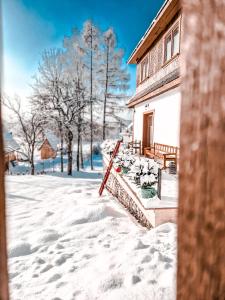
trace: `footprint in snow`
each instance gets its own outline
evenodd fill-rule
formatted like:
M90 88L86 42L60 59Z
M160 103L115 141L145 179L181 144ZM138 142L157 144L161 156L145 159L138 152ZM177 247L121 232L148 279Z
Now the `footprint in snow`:
M51 269L53 266L49 264L45 266L40 272L40 273L44 273Z
M74 255L72 254L62 254L59 258L55 260L55 264L59 266L60 265L64 264L68 258L70 258Z
M172 265L168 263L165 264L165 269L169 269L172 268Z
M55 248L58 249L64 249L65 248L62 244L58 243Z
M79 268L76 266L72 266L70 270L68 271L72 273L77 269Z
M53 282L61 278L62 276L59 274L53 274L55 275L51 276L47 282L48 283L49 283Z
M152 257L151 259L151 256L147 255L142 259L141 263L144 264L142 263L147 263L151 261Z
M50 211L47 211L46 214L47 217L53 215L54 213Z
M59 282L56 286L56 288L59 288L67 284L65 283L67 282Z
M39 257L38 256L35 260L36 263L39 264L45 264L46 263L45 260Z
M59 239L60 237L59 233L57 231L53 230L48 230L50 231L46 231L46 233L45 233L40 237L39 242L46 243L55 241Z
M170 263L174 260L172 259L167 256L163 255L160 253L159 256L159 260L163 262Z
M142 243L143 242L139 240L137 244L134 249L137 250L144 249L149 247L149 245L146 245Z

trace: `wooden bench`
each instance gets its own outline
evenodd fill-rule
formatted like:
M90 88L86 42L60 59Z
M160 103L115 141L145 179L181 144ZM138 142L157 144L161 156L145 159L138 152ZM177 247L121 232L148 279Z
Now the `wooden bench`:
M162 159L163 159L163 169L167 168L166 167L166 162L169 161L173 161L175 164L177 169L177 164L179 148L177 147L172 146L163 144L156 143L155 142L153 146L144 148L144 155L150 158L157 159L157 158Z

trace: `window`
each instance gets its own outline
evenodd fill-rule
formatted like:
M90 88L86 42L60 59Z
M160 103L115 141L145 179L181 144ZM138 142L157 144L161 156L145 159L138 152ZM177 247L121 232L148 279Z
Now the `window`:
M165 54L165 61L169 61L167 60L171 59L172 55L172 44L171 35L166 38Z
M172 30L169 34L169 35L166 36L165 41L165 49L164 58L165 62L169 61L170 59L178 53L179 53L180 47L180 39L179 32L179 28L178 26Z
M145 80L148 76L148 57L147 57L142 61L141 66L141 81Z

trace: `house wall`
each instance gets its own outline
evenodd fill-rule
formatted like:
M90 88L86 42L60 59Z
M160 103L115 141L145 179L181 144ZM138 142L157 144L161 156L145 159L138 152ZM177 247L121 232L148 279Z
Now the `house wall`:
M135 106L134 119L133 136L134 140L142 140L143 136L143 114L149 112L154 111L153 136L153 142L155 142L179 147L180 118L180 106L181 102L180 87L174 89L139 104Z
M40 155L41 159L44 159L55 158L57 154L55 150L53 149L52 148L48 141L49 140L45 140L40 150Z

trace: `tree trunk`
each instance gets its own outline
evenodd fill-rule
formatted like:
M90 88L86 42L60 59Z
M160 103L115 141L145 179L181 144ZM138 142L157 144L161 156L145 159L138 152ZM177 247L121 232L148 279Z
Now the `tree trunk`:
M68 170L67 174L72 176L72 161L73 163L72 147L73 135L71 131L69 131L68 136L68 143L67 147L68 147L67 151L68 155Z
M1 118L1 107L0 110L0 299L3 300L8 300L9 298L8 287L8 282L7 261L7 249L6 228L6 215L5 198L4 177L4 171L5 167L3 145L2 133Z
M93 170L93 53L92 32L92 25L91 27L91 63L90 61L91 66L90 71L91 69L91 77L90 82L91 80L90 91L90 108L91 114L90 119L90 131L91 135L90 144L90 154L91 170Z
M32 146L31 153L31 175L34 175L35 173L34 158L34 146Z
M104 99L103 116L103 141L105 140L106 136L106 108L107 102L108 86L108 76L109 60L109 45L107 45L106 56L106 77L105 88Z
M178 225L178 260L177 283L177 300L225 300L225 220L224 181L225 159L224 155L225 143L225 102L224 98L225 90L225 0L183 0L184 25L183 48L184 61L182 66L184 71L182 93L180 173Z
M77 165L77 171L80 171L80 133L81 135L80 130L80 126L78 126L77 139L77 157L76 161Z
M81 136L80 141L80 160L81 168L84 169L84 165L83 150L83 141Z
M63 134L62 129L60 124L60 130L59 128L60 134L60 161L61 171L63 174L64 169L63 158L64 155L63 152L64 148L63 150L64 146L63 139Z

